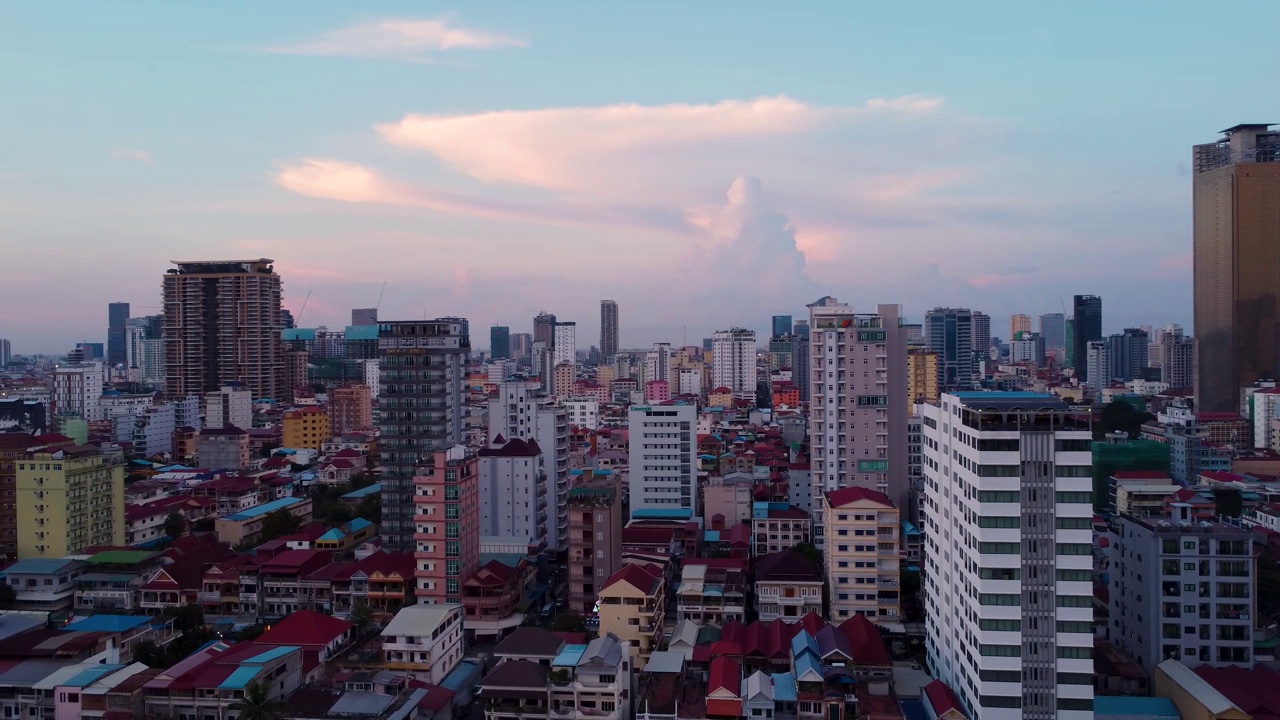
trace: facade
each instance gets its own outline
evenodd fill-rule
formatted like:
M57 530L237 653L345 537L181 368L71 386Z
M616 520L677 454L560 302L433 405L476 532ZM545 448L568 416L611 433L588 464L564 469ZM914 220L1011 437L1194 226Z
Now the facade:
M1184 335L1181 327L1175 327L1163 333L1159 345L1160 381L1175 389L1185 389L1194 387L1195 370L1196 339Z
M938 357L938 389L944 392L960 389L971 389L974 385L976 364L986 356L986 346L980 344L975 328L975 314L972 310L961 308L943 308L939 307L926 313L924 325L926 347ZM989 346L989 324L987 336Z
M1111 354L1111 348L1108 342L1104 340L1095 340L1087 343L1084 363L1076 368L1082 368L1086 371L1082 374L1084 384L1097 390L1106 389L1110 384L1112 379L1110 373L1112 369Z
M907 393L908 413L915 403L923 402L928 403L936 403L939 397L938 378L938 354L920 347L910 347L907 354L907 378L908 389Z
M1108 638L1152 675L1159 663L1173 658L1192 668L1202 665L1252 667L1254 663L1253 620L1255 609L1251 530L1208 521L1196 522L1190 504L1174 503L1169 516L1122 516L1119 520L1118 542L1111 556Z
M830 617L839 622L859 614L874 621L898 620L901 611L900 564L902 556L901 539L901 517L898 509L885 494L860 487L850 487L826 492L822 501L828 532L826 547L826 577L830 598Z
M629 488L628 495L632 517L637 517L641 511L655 511L665 513L671 517L690 518L699 515L695 432L697 424L697 407L690 405L657 405L653 406L631 406L629 410Z
M601 300L601 328L600 351L605 358L611 358L617 354L619 349L619 325L618 304L612 300Z
M418 467L413 478L413 505L409 514L415 523L414 545L416 588L415 592L418 604L461 603L463 582L479 568L478 458L474 451L460 445L444 450L436 451L427 459L429 464Z
M1024 718L1035 720L1092 718L1094 677L1091 434L1087 416L1073 414L1068 404L1050 395L1018 392L944 394L940 406L923 406L925 503L921 510L926 542L923 595L926 606L926 648L934 677L955 690L968 715L989 720Z
M126 325L130 315L130 305L126 302L113 302L108 305L108 323L106 356L107 366L114 367L125 364L127 359L126 346Z
M573 395L576 382L576 365L569 362L561 362L553 367L551 384L556 400L565 400Z
M331 430L329 413L318 407L302 407L285 413L282 420L283 432L283 447L293 449L312 449L318 451L324 443L330 440L333 435Z
M605 581L598 592L599 614L599 634L603 636L611 633L629 645L634 657L638 658L636 666L642 668L651 653L656 650L664 634L664 622L666 610L667 588L662 568L651 564L629 564L624 565Z
M372 390L365 384L349 384L332 389L329 393L330 432L334 437L357 431L373 429L372 400Z
M1024 314L1015 314L1011 316L1010 323L1009 340L1018 339L1022 333L1030 333L1032 330L1032 320L1031 316Z
M1037 367L1045 366L1047 350L1044 337L1036 333L1024 332L1016 339L1010 341L1010 363L1030 363Z
M67 445L31 449L17 458L14 501L19 510L17 514L17 554L20 559L65 557L92 546L123 546L125 539L124 499L124 466L95 447L86 445Z
M905 334L900 327L900 308L895 305L879 304L875 313L856 313L853 308L830 299L828 304L810 306L811 348L810 407L809 430L811 446L812 495L815 499L813 541L821 549L826 537L822 508L816 499L828 491L849 487L863 487L887 494L896 507L905 507L908 499L907 427L908 407L907 351Z
M546 490L549 507L549 531L546 537L548 548L557 552L567 549L568 525L566 500L569 489L569 420L566 408L540 392L538 384L522 381L502 382L495 396L490 399L488 437L492 445L500 436L504 441L516 439L535 442L543 454Z
M1051 352L1061 366L1064 357L1064 351L1067 345L1066 340L1066 321L1064 313L1050 313L1039 316L1039 332L1044 339L1047 352Z
M199 431L196 447L197 462L203 467L216 470L240 470L248 466L250 458L250 445L248 432L232 426L219 429L206 428Z
M284 357L282 341L281 278L274 271L272 259L178 262L164 275L163 286L166 396L177 397L214 391L230 380L244 383L255 398L275 398L280 396L284 379Z
M511 358L511 345L510 328L506 326L493 325L490 330L490 358L495 360L500 359L507 359Z
M811 518L807 511L785 502L764 502L756 501L751 505L751 520L752 554L758 556L779 552L793 547L798 544L809 544L811 540Z
M548 511L548 489L543 453L535 441L525 441L516 437L503 445L482 449L478 452L478 513L479 535L523 538L532 543L545 542L555 529L547 519L554 516L554 509Z
M596 480L590 483L573 488L568 495L569 536L568 541L568 597L569 609L585 617L591 613L595 604L597 589L620 568L622 562L621 551L621 538L624 522L622 511L622 488L617 482Z
M757 360L756 339L754 331L736 328L729 330L715 332L713 336L713 373L712 384L716 387L728 387L733 393L734 397L755 404L757 388Z
M382 520L380 531L386 550L412 552L415 548L414 487L420 467L433 465L439 451L463 442L463 387L470 344L466 321L454 317L430 321L408 321L384 322L379 325L380 447L381 454Z
M692 620L696 622L722 627L729 622L745 622L748 588L748 561L744 558L686 558L683 563L680 581L676 589L677 621Z
M33 444L32 437L24 433L7 433L0 433L0 550L6 560L16 559L18 555L18 541L17 537L18 525L16 474L18 461Z
M1089 342L1102 340L1102 300L1099 296L1085 295L1077 295L1073 297L1072 348L1073 366L1076 370L1076 376L1082 383L1091 379L1087 365Z
M556 321L554 328L554 337L552 347L552 354L553 366L558 366L563 363L567 363L576 366L577 361L576 352L576 323Z
M386 669L409 673L417 679L439 685L462 659L464 650L464 611L461 605L454 603L439 605L415 605L401 609L381 632L383 665Z
M378 308L355 308L351 310L351 326L356 327L365 327L378 325Z
M80 362L57 366L54 371L51 399L54 417L77 417L89 422L101 420L105 417L100 404L105 380L105 371L102 362Z
M580 652L577 646L568 647L552 661L548 689L552 717L568 720L593 720L604 717L615 718L631 718L632 672L633 660L629 647L616 636L607 634L592 640Z
M205 419L204 427L214 429L233 427L247 430L253 427L253 400L251 391L242 383L230 383L204 395Z
M805 556L790 550L757 557L754 575L754 594L760 622L769 622L779 618L789 622L797 622L812 612L822 616L824 578L822 570Z
M1239 389L1262 379L1275 378L1280 367L1280 320L1270 308L1280 301L1280 278L1274 270L1280 259L1275 230L1280 220L1280 134L1264 124L1242 124L1224 130L1221 140L1193 147L1194 327L1199 344L1196 365L1196 407L1202 411L1218 412L1233 411Z
M573 399L563 402L570 425L592 430L599 428L599 401L592 399Z
M542 311L534 319L534 323L533 342L542 342L546 348L550 349L554 346L555 332L555 327L557 323L556 315Z

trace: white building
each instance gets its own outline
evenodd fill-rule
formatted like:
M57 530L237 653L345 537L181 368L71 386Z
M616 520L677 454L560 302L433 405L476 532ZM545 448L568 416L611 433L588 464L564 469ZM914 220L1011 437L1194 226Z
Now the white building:
M565 401L564 404L570 424L580 427L595 430L599 425L599 405L597 400L591 399L578 398Z
M1106 389L1110 384L1111 366L1108 345L1104 339L1100 341L1088 341L1086 354L1087 371L1087 380L1085 384L1097 390Z
M689 518L698 516L695 427L697 422L697 408L691 405L665 405L655 406L633 405L629 411L629 496L632 518L644 515L639 511L658 511L672 516Z
M488 434L489 444L493 445L500 436L504 442L515 439L536 441L544 456L545 485L548 501L556 510L548 516L553 529L548 535L548 548L554 551L565 550L568 546L569 443L568 436L569 419L565 407L542 393L538 381L511 381L502 383L496 395L489 401Z
M1045 340L1040 334L1025 333L1020 339L1011 340L1009 344L1010 350L1010 363L1032 363L1038 367L1045 364L1046 351Z
M372 398L377 399L380 395L381 387L380 380L381 376L380 369L380 361L376 359L367 359L359 361L364 377L364 384L370 388Z
M718 387L727 387L733 392L735 399L747 400L754 405L756 400L757 382L757 354L755 331L738 328L725 331L718 331L713 334L713 386Z
M572 364L576 366L576 322L557 322L554 327L552 366L558 365L563 362Z
M205 428L220 429L228 426L248 430L253 427L253 409L252 394L247 386L237 383L222 386L219 391L205 394L206 414Z
M683 367L678 370L678 392L674 394L701 396L702 392L702 370L700 366L695 367Z
M926 540L923 596L926 604L926 647L933 675L955 691L970 716L991 720L1082 720L1093 717L1093 635L1091 430L1064 402L1050 395L1022 392L944 393L938 406L922 405L925 496L921 510Z
M460 603L427 605L423 603L402 608L381 632L383 661L388 668L412 674L416 679L439 685L462 659L464 650L463 633L464 608Z
M671 363L672 355L670 343L655 343L652 350L646 353L644 381L662 380L670 382L672 378Z
M131 370L137 368L139 381L149 383L163 382L165 375L165 357L164 340L160 338L148 338L145 324L148 318L131 318L126 321L125 337L126 359L126 367Z
M814 516L814 545L824 547L826 535L821 498L828 491L849 487L864 487L887 495L896 508L908 507L909 470L908 465L908 403L906 334L900 325L900 309L897 305L879 304L874 313L857 313L853 308L829 297L810 306L809 434L812 446L811 475Z
M611 632L593 639L580 654L567 652L552 661L552 671L568 675L558 675L549 685L549 700L555 717L570 720L592 720L603 717L630 718L633 662L629 643L621 641Z
M104 419L100 403L105 379L103 363L95 361L62 365L55 368L52 396L53 416L78 416L87 421L96 421Z
M550 546L554 544L555 527L548 522L549 513L554 518L555 509L548 510L548 498L555 495L546 480L544 457L536 441L527 441L515 438L500 446L481 449L478 454L478 514L481 536L515 537L545 542Z

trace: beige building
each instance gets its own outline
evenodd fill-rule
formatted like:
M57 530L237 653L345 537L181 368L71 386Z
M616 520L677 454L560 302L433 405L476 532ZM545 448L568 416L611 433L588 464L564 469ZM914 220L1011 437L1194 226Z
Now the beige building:
M851 487L824 493L822 502L828 525L825 572L830 600L830 618L837 622L859 614L873 620L897 620L900 614L900 585L901 531L899 511L884 493L857 487Z
M329 400L330 430L333 435L342 435L359 430L368 430L373 427L372 406L372 392L368 385L355 384L357 385L344 385L330 391Z
M217 519L215 523L215 530L219 541L233 545L255 542L261 535L264 522L269 514L279 511L285 511L297 518L301 526L310 522L312 518L312 502L309 498L285 497L245 509Z
M1023 314L1013 314L1010 320L1010 332L1008 340L1011 341L1019 337L1019 333L1024 332L1030 333L1032 330L1032 320L1031 316Z
M305 407L286 412L283 418L283 447L297 449L305 448L319 451L324 443L332 438L330 415L325 411L317 407Z
M907 362L908 384L908 411L911 412L915 403L927 403L936 404L939 398L938 379L938 354L922 348L914 347L908 349Z
M749 520L751 516L752 490L754 485L754 477L746 473L734 472L724 476L716 475L708 478L703 486L703 511L704 527L716 530L715 518L720 515L725 529Z
M655 651L664 634L664 621L666 609L666 584L662 569L654 564L632 564L628 563L610 577L599 591L599 634L603 636L611 632L622 641L630 644L631 651L637 658L636 669L642 669L651 653Z
M1128 514L1140 517L1165 514L1165 498L1179 491L1182 487L1168 478L1155 479L1134 478L1115 480L1116 512L1120 514Z
M823 592L824 580L822 570L808 558L794 551L786 550L762 556L756 560L754 590L760 622L768 622L780 618L788 622L796 622L811 612L821 615L823 611Z
M1276 228L1280 226L1280 134L1263 124L1242 124L1224 130L1221 140L1193 147L1194 326L1197 340L1195 370L1196 410L1203 412L1236 412L1240 389L1265 378L1273 378L1280 369L1280 319L1273 310L1280 302L1280 244L1276 240Z
M15 503L17 510L17 554L20 559L39 558L61 558L92 546L123 546L125 542L124 491L124 465L89 445L64 445L38 448L19 455L16 460Z
M598 588L621 567L621 538L623 526L621 486L615 481L597 481L570 489L567 500L569 529L568 548L568 600L570 610L585 616L591 613L596 601Z

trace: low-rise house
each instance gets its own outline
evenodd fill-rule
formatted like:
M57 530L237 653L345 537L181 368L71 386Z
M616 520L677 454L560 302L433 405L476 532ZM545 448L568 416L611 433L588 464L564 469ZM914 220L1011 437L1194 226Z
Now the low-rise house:
M747 560L731 558L685 558L677 597L677 618L722 625L728 621L744 621L746 610Z
M754 555L761 555L777 552L791 548L798 544L811 542L811 519L808 513L799 507L783 502L753 502L751 522Z
M663 570L655 565L627 564L606 581L599 592L599 631L602 635L611 633L628 643L631 650L639 659L635 664L642 668L644 662L657 647L663 635L666 606L666 584Z
M292 614L275 624L266 632L254 640L255 644L267 646L295 646L302 649L303 657L302 670L304 682L314 682L323 675L326 664L350 643L353 633L353 625L341 619L309 610L303 610Z
M312 520L312 501L308 498L286 497L252 507L217 519L214 527L220 541L230 544L254 543L261 535L262 527L266 517L273 512L284 511L296 517L304 524Z
M439 684L454 668L462 658L464 649L463 636L464 607L459 604L440 604L436 605L414 605L401 609L381 632L383 664L387 669L403 672L430 683Z
M481 567L463 583L463 604L466 610L466 625L468 632L478 637L499 635L510 628L520 626L526 615L517 611L532 588L536 574L535 569L522 557L514 567L499 560L492 560Z
M636 720L691 720L707 717L707 685L700 672L694 669L682 654L668 651L657 651L652 653L639 678L635 698Z
M272 647L249 643L228 644L224 642L215 642L161 672L146 682L145 711L151 717L228 718L234 716L233 706L244 699L246 686L255 682L265 687L269 700L282 700L300 687L302 676L302 649L289 646Z
M74 604L75 584L79 575L85 571L86 563L70 558L55 559L28 559L20 560L3 571L4 582L8 583L16 596L12 609L19 610L48 612L55 615L69 611Z
M533 661L549 667L567 645L566 640L558 634L538 627L523 626L516 629L504 638L495 648L493 652L494 656L500 660L510 660L521 659Z
M162 561L161 553L142 550L106 550L84 557L85 569L75 580L74 607L76 612L90 611L107 612L132 612L140 607L140 588L156 574Z
M514 716L525 720L544 720L548 717L549 703L548 682L551 668L542 664L526 660L504 660L481 682L480 697L482 701L486 720L505 720Z
M377 526L369 521L362 518L356 518L333 528L330 528L314 540L314 547L321 550L342 553L363 543L377 535Z
M355 476L368 469L365 463L359 458L336 457L319 464L316 469L320 483L332 485L341 484L350 482Z
M125 509L126 531L126 545L137 546L154 544L166 538L164 524L170 514L177 512L189 524L198 520L214 516L216 503L212 498L178 495L157 499L145 504L128 504Z
M312 607L314 594L304 581L307 576L332 563L331 554L320 550L289 550L259 562L258 582L260 595L258 600L259 616L267 618L282 618L292 613Z
M231 560L215 564L204 572L198 597L199 604L203 607L206 613L232 615L246 613L256 614L257 606L257 570L253 558L246 556L240 556ZM251 570L243 575L247 586L242 590L242 572L246 565L251 566Z
M627 646L614 635L607 634L584 645L566 645L551 663L549 694L552 716L572 720L585 720L602 717L631 718L632 658Z
M768 621L780 618L789 622L796 621L812 612L821 614L823 606L823 579L821 569L808 558L794 551L788 550L762 556L756 561L755 576L755 595L760 621Z
M921 700L929 717L935 720L968 720L968 717L952 690L940 680L933 680L922 688Z
M726 656L718 656L711 660L707 688L707 717L739 718L743 717L742 680L742 670L738 662Z
M121 661L128 662L132 660L134 652L140 643L149 642L159 647L163 647L178 637L172 618L155 618L133 615L94 614L74 621L61 627L61 632L96 634L102 635L102 648L119 654L115 656Z
M354 563L346 564L329 579L332 589L333 613L347 616L357 604L367 606L373 622L384 622L392 618L403 607L414 603L414 557L408 553L390 553L379 550Z

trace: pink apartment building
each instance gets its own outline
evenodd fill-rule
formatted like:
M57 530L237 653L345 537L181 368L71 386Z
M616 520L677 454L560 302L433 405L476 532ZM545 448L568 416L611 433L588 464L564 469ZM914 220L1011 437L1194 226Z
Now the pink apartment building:
M645 402L653 404L668 402L671 397L669 381L659 380L645 382Z
M414 477L415 564L416 596L420 604L462 603L462 583L474 574L479 567L478 464L476 452L460 445L432 454L430 464L422 468Z

